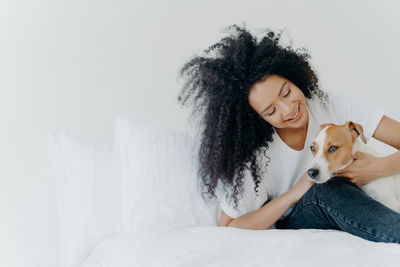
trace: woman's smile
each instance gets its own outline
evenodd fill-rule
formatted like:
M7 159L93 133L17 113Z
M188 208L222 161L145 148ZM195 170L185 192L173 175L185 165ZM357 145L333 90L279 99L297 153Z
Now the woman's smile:
M293 118L286 120L289 122L297 122L301 117L301 108L299 103L298 106L296 113Z

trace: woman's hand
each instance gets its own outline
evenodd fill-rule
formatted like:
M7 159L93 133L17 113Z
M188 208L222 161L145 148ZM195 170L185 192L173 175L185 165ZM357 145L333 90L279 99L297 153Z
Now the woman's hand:
M354 161L348 166L342 170L338 171L336 175L337 176L348 178L352 182L358 185L358 186L367 184L376 178L383 177L384 166L384 162L383 158L375 157L370 154L356 151L353 147L352 154Z
M293 187L289 190L291 193L292 194L294 203L298 202L302 197L309 189L314 183L309 178L307 173L305 173Z

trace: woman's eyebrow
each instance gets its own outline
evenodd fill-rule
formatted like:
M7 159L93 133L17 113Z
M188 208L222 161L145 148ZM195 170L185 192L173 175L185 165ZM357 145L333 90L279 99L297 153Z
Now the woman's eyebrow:
M287 82L285 81L282 85L279 92L278 96L280 96L283 90L285 85L286 85ZM261 115L273 105L271 103L269 106L264 109L261 113Z

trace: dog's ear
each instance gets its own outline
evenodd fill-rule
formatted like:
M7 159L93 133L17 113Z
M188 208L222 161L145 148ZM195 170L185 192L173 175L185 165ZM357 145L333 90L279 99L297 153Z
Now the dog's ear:
M365 137L363 133L363 127L361 125L351 121L347 121L345 125L347 127L348 127L351 132L352 136L354 141L358 136L361 136L362 141L366 144L367 142Z

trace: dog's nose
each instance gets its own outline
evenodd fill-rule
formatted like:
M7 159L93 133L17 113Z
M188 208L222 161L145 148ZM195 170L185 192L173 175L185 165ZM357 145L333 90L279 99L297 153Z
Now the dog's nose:
M309 176L313 179L317 179L319 176L319 170L314 168L313 169L309 169L307 172Z

